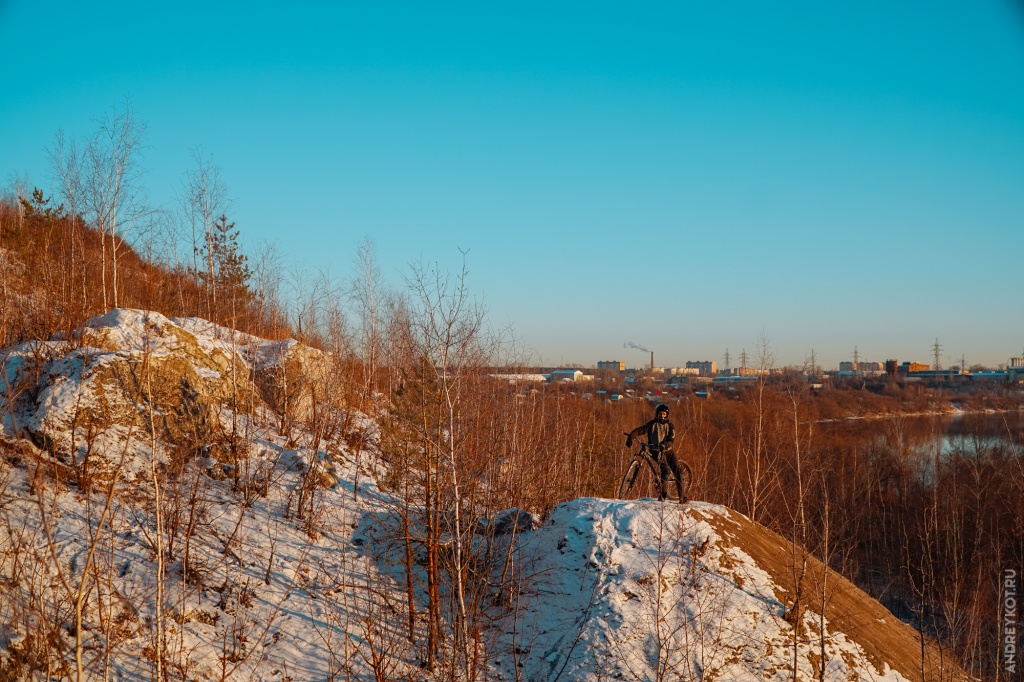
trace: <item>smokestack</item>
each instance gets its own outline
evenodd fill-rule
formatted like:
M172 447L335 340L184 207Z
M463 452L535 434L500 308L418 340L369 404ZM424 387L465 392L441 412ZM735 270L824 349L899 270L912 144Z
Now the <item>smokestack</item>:
M651 370L653 373L655 365L654 364L654 353L652 350L651 355Z

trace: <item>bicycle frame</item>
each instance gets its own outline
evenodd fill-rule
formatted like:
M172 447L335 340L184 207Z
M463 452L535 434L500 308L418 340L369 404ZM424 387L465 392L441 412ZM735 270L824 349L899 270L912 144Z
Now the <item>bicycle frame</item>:
M623 498L634 486L641 467L640 462L645 462L651 471L654 480L661 490L667 491L670 483L677 483L683 496L687 496L692 480L692 473L689 466L684 462L678 460L679 474L683 476L683 480L677 481L673 472L667 471L667 477L662 481L662 465L659 457L653 453L650 444L644 441L639 441L639 450L633 454L618 487L619 497Z

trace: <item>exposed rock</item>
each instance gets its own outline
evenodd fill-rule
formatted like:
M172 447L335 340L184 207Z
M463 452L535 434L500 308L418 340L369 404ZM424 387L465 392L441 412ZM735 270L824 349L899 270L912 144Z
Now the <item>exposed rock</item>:
M212 354L233 352L243 358L248 366L260 399L278 415L291 422L308 423L325 406L337 407L341 392L337 390L337 382L344 380L330 355L292 339L268 340L230 330L199 318L175 318L174 322L184 330L193 333Z
M261 392L255 388L252 366L236 346L218 339L201 338L160 314L127 309L118 309L92 320L72 338L22 344L0 356L6 378L4 432L27 437L65 463L91 468L90 475L106 479L120 462L119 454L148 449L167 463L176 455L189 454L213 447L214 459L238 458L238 448L230 446L230 414L251 414L264 407ZM139 469L139 461L126 461L127 472Z

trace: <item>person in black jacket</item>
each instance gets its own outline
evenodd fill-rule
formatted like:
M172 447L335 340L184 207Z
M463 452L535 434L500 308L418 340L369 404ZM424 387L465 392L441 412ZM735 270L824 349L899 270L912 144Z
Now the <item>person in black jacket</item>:
M674 477L678 495L678 499L681 504L687 501L682 488L682 479L677 458L672 448L675 435L675 430L669 419L669 407L664 404L659 404L655 409L655 418L636 428L627 435L626 442L627 447L631 447L635 438L644 437L652 455L657 461L660 467L660 488L659 501L667 497L666 483L670 472Z

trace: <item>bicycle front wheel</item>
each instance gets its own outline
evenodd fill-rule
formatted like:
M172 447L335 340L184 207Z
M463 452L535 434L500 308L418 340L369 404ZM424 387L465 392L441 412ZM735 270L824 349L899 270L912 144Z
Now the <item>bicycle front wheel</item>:
M620 482L618 490L618 496L621 500L629 493L635 483L641 464L640 460L634 456Z

